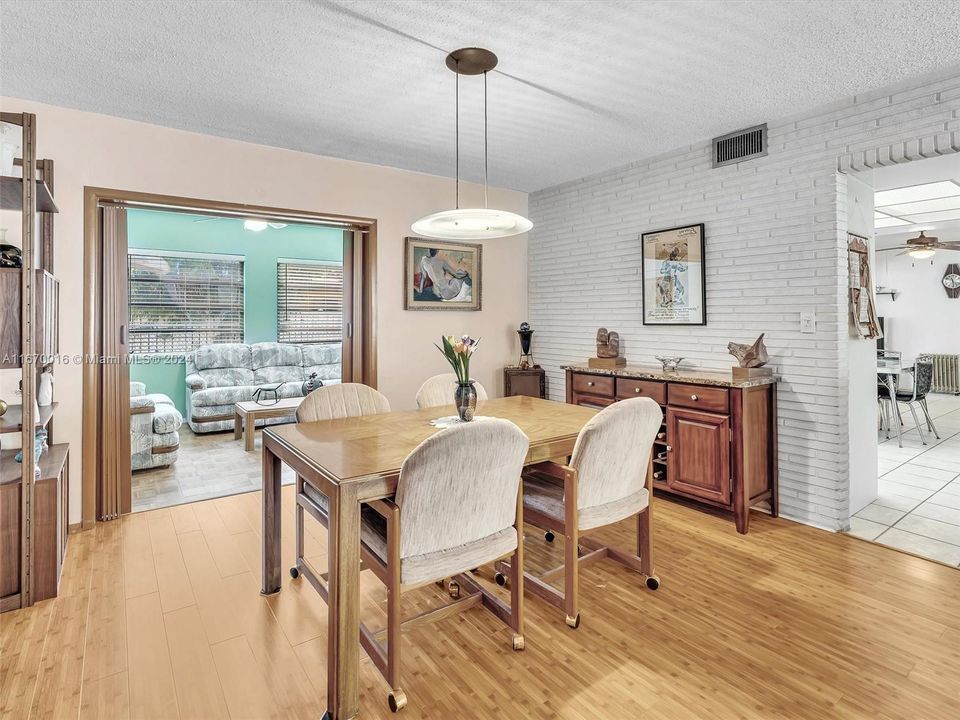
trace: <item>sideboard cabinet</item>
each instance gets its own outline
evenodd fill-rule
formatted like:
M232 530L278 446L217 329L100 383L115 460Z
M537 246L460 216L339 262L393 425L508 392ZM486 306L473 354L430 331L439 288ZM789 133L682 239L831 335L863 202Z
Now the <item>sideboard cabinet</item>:
M627 366L609 370L569 365L566 369L566 398L568 403L600 408L626 398L648 397L656 401L664 411L664 421L654 444L654 487L657 492L732 512L739 533L748 532L750 507L766 500L774 517L778 514L777 482L776 381L772 376L739 380L727 374L689 371L665 373L657 369Z

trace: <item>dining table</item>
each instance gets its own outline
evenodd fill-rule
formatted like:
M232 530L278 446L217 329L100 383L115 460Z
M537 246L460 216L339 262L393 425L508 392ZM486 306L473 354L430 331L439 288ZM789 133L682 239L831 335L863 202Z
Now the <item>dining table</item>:
M349 720L358 716L360 643L359 592L361 503L394 496L402 463L412 450L433 434L443 430L431 421L456 414L454 405L446 406L268 427L262 433L262 545L261 594L270 595L281 591L281 463L290 466L299 477L328 499L328 565L321 594L326 595L328 618L327 709L323 720ZM473 422L482 422L486 416L512 420L530 438L526 464L570 457L580 428L596 413L595 409L525 396L516 396L479 402Z

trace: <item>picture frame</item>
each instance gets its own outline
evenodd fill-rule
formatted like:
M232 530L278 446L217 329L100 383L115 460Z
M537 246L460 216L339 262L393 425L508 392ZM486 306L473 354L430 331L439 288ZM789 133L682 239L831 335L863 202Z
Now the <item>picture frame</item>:
M449 241L441 241L416 237L406 237L404 253L404 310L466 311L480 311L482 306L482 245Z
M642 258L641 269L643 324L657 326L705 326L707 322L707 308L705 286L705 235L703 223L700 223L641 233Z

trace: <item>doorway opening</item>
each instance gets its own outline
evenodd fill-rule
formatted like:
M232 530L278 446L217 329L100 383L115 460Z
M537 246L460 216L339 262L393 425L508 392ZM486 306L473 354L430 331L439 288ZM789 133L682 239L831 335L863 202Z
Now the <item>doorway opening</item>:
M868 185L872 223L876 311L883 333L876 346L876 397L863 400L870 408L851 408L851 413L871 422L876 431L877 484L852 510L851 534L954 566L960 565L960 329L960 153L872 170L860 178Z
M87 355L103 357L105 362L85 365L84 415L94 419L96 432L84 423L84 518L109 519L122 514L260 489L259 430L267 425L293 421L299 400L315 387L343 382L376 383L373 305L375 262L375 222L369 220L87 189L88 248L93 250L97 267L87 269L95 284L86 288Z

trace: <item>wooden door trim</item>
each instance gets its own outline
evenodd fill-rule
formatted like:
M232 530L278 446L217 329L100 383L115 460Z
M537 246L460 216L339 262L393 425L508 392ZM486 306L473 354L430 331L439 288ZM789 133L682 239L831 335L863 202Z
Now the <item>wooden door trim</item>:
M101 431L98 420L102 387L98 363L88 361L101 355L103 329L97 316L103 292L102 263L103 248L99 232L98 206L105 203L123 204L132 207L153 207L199 214L251 216L334 227L355 232L355 259L359 253L360 261L355 268L360 285L356 292L361 302L354 310L354 368L354 380L377 388L376 272L377 266L377 219L287 208L283 208L89 186L84 186L83 336L84 363L82 373L82 507L81 528L92 528L96 521L96 498L99 461L97 449ZM356 242L358 234L362 242Z

